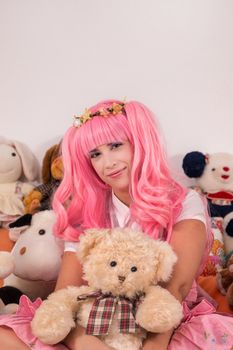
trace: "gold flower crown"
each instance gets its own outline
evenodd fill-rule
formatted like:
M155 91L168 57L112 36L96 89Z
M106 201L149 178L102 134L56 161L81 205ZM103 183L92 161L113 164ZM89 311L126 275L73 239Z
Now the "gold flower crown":
M125 112L124 105L125 107L125 103L113 103L110 107L106 108L104 108L104 107L93 113L89 110L86 109L84 113L80 116L74 115L74 119L73 126L78 128L88 121L89 120L90 120L96 116L108 117L111 115L115 115L120 113Z

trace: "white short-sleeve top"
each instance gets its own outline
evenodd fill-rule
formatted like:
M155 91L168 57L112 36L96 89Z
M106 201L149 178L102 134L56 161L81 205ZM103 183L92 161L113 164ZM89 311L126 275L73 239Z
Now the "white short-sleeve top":
M193 190L189 190L187 193L182 206L182 210L180 214L177 218L175 223L179 222L183 220L192 219L200 220L206 225L206 219L204 203L197 192ZM129 219L130 211L129 207L119 200L113 193L112 197L113 209L112 216L112 222L113 226L118 226L122 228L125 227ZM65 242L65 251L76 251L79 243L73 242ZM132 226L133 229L140 229L136 223L133 223ZM114 221L113 219L114 216Z

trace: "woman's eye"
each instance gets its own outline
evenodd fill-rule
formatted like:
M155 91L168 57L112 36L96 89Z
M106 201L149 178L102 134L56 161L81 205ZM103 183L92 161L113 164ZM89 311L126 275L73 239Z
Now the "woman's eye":
M96 153L91 153L90 156L91 159L97 158L100 154L99 152L94 152Z
M111 146L111 149L114 149L119 147L124 143L118 142L117 143L113 143Z

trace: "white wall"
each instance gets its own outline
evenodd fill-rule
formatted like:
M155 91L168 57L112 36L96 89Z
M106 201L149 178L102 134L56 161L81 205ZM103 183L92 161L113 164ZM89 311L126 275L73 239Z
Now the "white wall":
M184 154L192 150L207 152L225 151L233 153L232 129L233 119L233 0L56 0L0 0L0 101L1 135L24 142L35 152L40 160L47 148L58 140L66 129L71 125L73 114L82 112L86 107L106 98L123 98L140 100L149 106L157 115L161 123L168 146L168 151L176 167Z

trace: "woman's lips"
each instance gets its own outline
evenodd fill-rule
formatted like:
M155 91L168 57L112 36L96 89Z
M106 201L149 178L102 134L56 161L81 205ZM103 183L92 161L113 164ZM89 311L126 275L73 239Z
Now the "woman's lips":
M107 175L109 177L114 178L120 176L122 173L126 168L125 166L125 168L115 171Z

